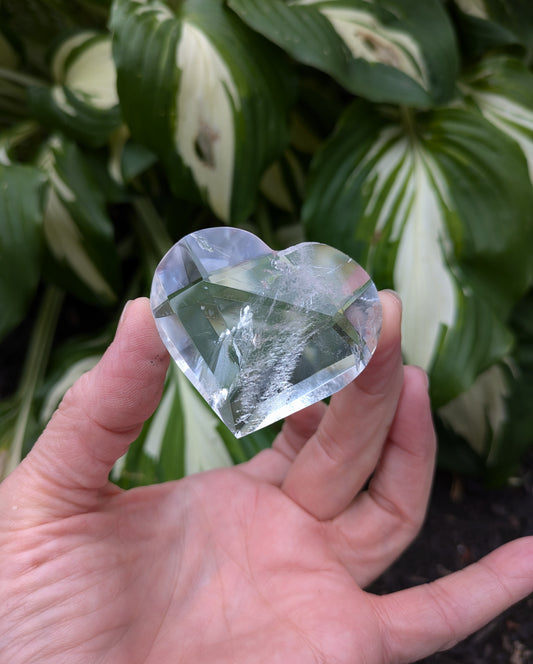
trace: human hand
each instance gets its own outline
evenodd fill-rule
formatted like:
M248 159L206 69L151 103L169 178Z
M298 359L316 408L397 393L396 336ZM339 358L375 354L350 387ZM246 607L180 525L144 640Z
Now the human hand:
M411 662L455 643L533 590L533 538L514 541L466 569L429 584L379 598L361 589L388 567L414 537L423 520L431 484L435 446L424 373L401 363L399 326L400 305L392 295L384 293L384 329L374 358L360 378L332 398L329 408L320 403L290 417L273 446L244 465L191 476L179 481L124 492L108 482L109 471L137 434L159 400L169 358L158 337L146 299L133 302L124 314L116 338L97 367L75 384L28 457L0 486L0 664L139 664L177 662L300 664L324 662L337 664Z

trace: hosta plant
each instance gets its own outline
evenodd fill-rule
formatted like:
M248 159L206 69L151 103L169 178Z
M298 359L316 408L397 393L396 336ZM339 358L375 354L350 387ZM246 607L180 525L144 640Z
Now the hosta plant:
M404 302L403 331L405 360L427 369L441 441L441 464L459 471L484 472L497 481L508 476L533 437L529 404L532 396L533 270L533 15L528 0L241 0L51 0L45 7L37 0L4 0L0 5L0 329L6 358L19 337L29 339L16 384L4 384L0 409L0 474L5 475L20 461L70 384L95 363L108 342L125 299L148 293L152 272L165 251L184 234L206 226L230 224L254 231L275 249L306 239L334 245L364 265L379 286L396 288ZM236 441L174 367L169 372L161 405L112 475L123 487L170 479L198 470L245 460L272 442L275 426Z

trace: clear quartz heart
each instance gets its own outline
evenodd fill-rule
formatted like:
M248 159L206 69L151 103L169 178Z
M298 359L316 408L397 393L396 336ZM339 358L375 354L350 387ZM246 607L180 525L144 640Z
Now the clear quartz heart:
M381 306L376 288L363 268L345 254L324 244L302 243L277 253L254 235L241 229L222 227L198 231L183 238L165 255L156 270L151 290L151 306L159 333L175 362L235 436L241 437L329 396L346 386L366 367L376 347L382 320Z

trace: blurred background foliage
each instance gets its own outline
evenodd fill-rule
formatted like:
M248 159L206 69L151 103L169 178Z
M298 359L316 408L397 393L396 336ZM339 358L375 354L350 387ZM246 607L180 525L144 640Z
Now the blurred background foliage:
M431 393L440 439L440 466L459 472L484 474L489 482L506 481L533 440L533 128L533 9L530 0L173 0L0 0L0 339L2 346L0 421L0 476L5 476L24 456L72 382L95 364L110 341L125 300L148 293L154 268L170 246L185 234L207 226L230 224L253 231L277 250L303 240L322 241L346 252L366 267L380 288L394 287L404 299L404 352L406 361L423 366L431 376ZM116 465L112 479L127 487L176 478L188 473L245 460L272 442L276 426L236 441L175 368L170 369L162 402L125 458Z

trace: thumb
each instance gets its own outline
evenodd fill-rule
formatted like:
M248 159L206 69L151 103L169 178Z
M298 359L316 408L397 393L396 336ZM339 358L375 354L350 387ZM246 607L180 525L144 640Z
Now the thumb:
M114 341L94 369L82 376L67 393L48 426L27 457L8 480L21 482L34 494L45 495L44 503L58 501L82 506L78 498L73 499L72 493L86 494L106 488L109 473L117 459L125 453L129 445L139 434L144 422L152 413L160 400L169 358L157 332L150 310L149 302L145 297L126 304ZM87 497L94 502L94 495Z

